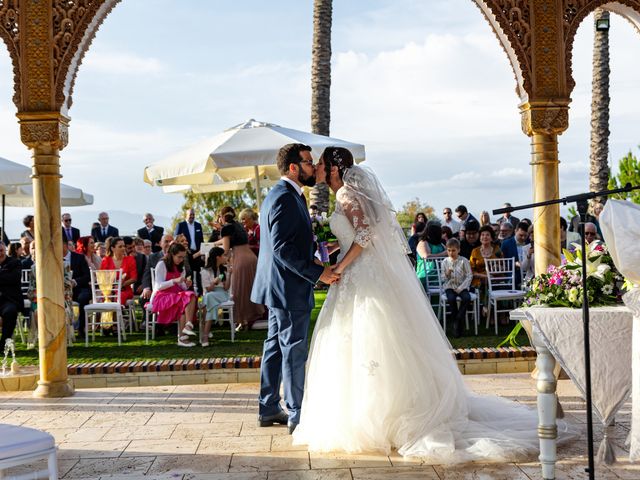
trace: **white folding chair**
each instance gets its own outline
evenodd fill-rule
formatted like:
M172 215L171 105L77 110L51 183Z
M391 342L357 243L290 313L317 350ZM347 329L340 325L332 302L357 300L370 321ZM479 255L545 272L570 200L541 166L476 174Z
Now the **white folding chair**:
M23 305L24 309L20 311L16 325L16 329L23 344L25 341L25 335L28 331L28 321L31 317L31 313L25 315L25 311L30 311L31 305L31 301L27 299L27 293L29 288L31 269L22 269L21 274L21 288L23 296Z
M54 438L51 434L36 429L20 426L5 424L0 424L0 478L8 478L12 480L20 480L41 479L58 480L57 451ZM29 464L41 459L47 459L47 468L39 471L32 471L27 473L6 477L4 471L12 467Z
M114 325L117 331L118 345L120 345L122 339L126 340L126 330L124 325L123 312L123 307L121 304L122 282L122 269L115 270L91 270L92 303L85 307L85 346L89 345L89 333L91 329L92 339L95 340L95 329L105 325ZM104 319L106 316L101 314L112 312L113 318L109 321ZM100 313L100 320L96 319Z
M441 264L445 257L440 257L425 259L419 256L418 261L424 262L424 266L426 285L426 292L430 303L433 307L432 297L436 295L438 296L437 311L437 317L439 321L441 318L441 301L443 293L440 274L439 273ZM427 262L434 262L435 266L435 269L427 269ZM446 324L445 329L446 331Z
M232 343L235 341L235 325L234 308L235 304L233 298L232 289L229 290L230 295L230 299L222 304L218 305L218 321L221 322L228 321L230 325L231 332L230 333ZM203 325L206 315L206 311L203 312L204 308L199 306L198 310L200 313L199 326L200 324L200 332L204 331L203 330ZM221 318L220 315L225 315L227 318ZM194 278L194 288L196 288L196 284ZM202 295L204 296L205 292L203 291ZM198 290L196 289L196 293Z
M479 295L473 292L469 292L470 300L470 304L465 316L465 329L469 331L469 317L471 316L474 326L474 332L476 336L478 335L479 313ZM439 300L440 304L438 309L442 309L443 327L446 334L447 322L447 313L448 301L443 287L441 293ZM436 266L438 270L438 276L442 285L443 281L442 262L437 262ZM456 301L460 302L459 297Z
M498 319L497 317L499 312L508 312L516 308L516 302L524 299L525 293L523 290L517 290L515 287L515 265L513 257L504 259L486 259L485 263L487 275L488 301L488 306L486 328L489 328L489 324L492 307L493 307L494 322L496 336L498 333ZM498 301L513 302L514 304L513 308L498 309Z
M155 340L155 328L157 320L157 313L153 309L152 301L148 301L145 306L145 344L149 344L149 333L151 330L151 336L152 340ZM155 287L155 267L150 269L151 277L151 282L152 294Z

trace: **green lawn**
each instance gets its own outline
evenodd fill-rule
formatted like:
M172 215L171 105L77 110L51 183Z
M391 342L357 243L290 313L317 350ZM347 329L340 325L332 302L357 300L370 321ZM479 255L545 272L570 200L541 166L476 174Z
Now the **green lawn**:
M176 345L175 334L158 337L145 346L144 333L136 333L127 336L127 341L118 347L116 338L112 336L104 337L96 334L96 341L86 348L83 341L68 349L68 363L100 362L146 360L205 358L216 357L258 356L262 354L262 346L266 334L266 330L239 332L236 336L236 341L231 343L228 323L223 327L214 327L214 338L209 347L204 348L199 345L192 348L181 348ZM482 325L476 338L474 334L457 339L449 338L454 348L487 347L495 347L509 332L513 325L500 327L500 336L493 335L493 330L487 331ZM38 360L38 349L27 350L17 337L16 344L16 354L18 362L23 365L36 365ZM311 330L313 328L320 309L326 297L326 292L317 292L315 298L316 304L311 317ZM518 337L519 345L530 344L523 330Z

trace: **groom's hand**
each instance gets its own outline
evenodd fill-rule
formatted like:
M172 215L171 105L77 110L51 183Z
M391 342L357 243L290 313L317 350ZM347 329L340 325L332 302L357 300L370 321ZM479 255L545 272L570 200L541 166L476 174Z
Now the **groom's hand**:
M335 267L328 266L326 267L325 267L323 272L319 278L319 281L329 285L340 279L340 274L334 272L333 270Z

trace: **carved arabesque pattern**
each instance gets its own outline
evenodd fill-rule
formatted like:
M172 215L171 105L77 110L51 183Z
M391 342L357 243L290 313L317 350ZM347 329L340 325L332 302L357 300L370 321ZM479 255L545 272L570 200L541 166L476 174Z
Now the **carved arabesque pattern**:
M53 0L53 42L56 100L56 108L70 108L72 103L72 97L77 71L85 54L103 21L119 0Z
M493 15L500 26L503 34L505 35L514 51L519 65L513 68L520 68L523 80L523 89L531 95L532 85L531 53L532 35L530 24L531 15L529 1L527 0L476 0L476 3L481 3L485 5Z
M0 36L5 42L8 48L13 67L14 79L14 92L13 101L18 105L20 94L19 88L20 82L20 76L18 59L20 54L19 41L19 17L18 4L19 0L0 0Z
M572 52L573 44L577 30L582 21L591 13L598 8L605 5L613 2L610 0L564 0L564 12L563 19L565 56L566 60L566 69L568 89L569 94L575 86L575 82L572 75ZM640 0L615 0L616 3L625 5L640 13Z

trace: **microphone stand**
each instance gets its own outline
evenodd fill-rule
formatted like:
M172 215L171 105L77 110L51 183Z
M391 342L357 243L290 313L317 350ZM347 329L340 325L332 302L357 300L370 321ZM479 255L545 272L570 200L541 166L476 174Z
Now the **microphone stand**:
M560 204L575 203L580 216L579 231L581 239L582 285L583 289L582 304L584 336L585 373L586 383L585 387L587 422L588 460L588 466L585 470L589 476L589 480L595 480L593 437L593 425L591 379L590 345L589 326L589 304L587 290L586 245L584 231L589 200L596 197L603 197L618 193L626 193L640 188L627 183L624 187L617 189L592 192L569 196L563 198L513 207L507 207L493 210L494 215L541 206Z

